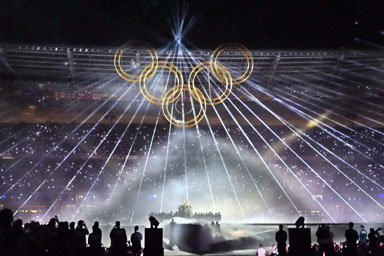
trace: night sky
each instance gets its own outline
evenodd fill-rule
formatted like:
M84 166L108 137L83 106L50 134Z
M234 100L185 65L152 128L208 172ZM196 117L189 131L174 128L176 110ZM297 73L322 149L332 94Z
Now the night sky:
M271 0L252 1L240 0L188 1L166 0L137 1L125 0L65 0L14 0L8 1L0 0L0 42L5 43L49 44L95 46L116 46L134 38L147 41L155 46L162 46L173 38L171 31L173 18L183 10L187 10L187 23L193 19L197 20L183 39L183 43L198 48L213 48L220 43L231 41L241 42L251 48L290 49L307 49L371 48L367 43L356 42L356 38L378 45L384 45L384 1L350 0L289 0L285 1Z

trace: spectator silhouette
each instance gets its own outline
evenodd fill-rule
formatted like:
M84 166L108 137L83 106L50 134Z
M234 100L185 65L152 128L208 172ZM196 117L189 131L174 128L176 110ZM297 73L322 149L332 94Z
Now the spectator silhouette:
M377 238L378 234L378 230L375 231L374 228L370 228L370 233L368 235L369 246L369 250L371 255L377 255L378 244L378 240Z
M64 255L70 255L72 251L72 237L71 230L70 232L68 222L59 222L58 229L58 237L59 239L58 246L59 244L58 253L60 255L66 256Z
M7 209L4 209L0 211L0 255L7 255L12 253L14 247L13 247L12 243L13 243L11 235L11 224L13 220L13 214L11 210Z
M134 234L133 232L131 236L132 250L133 256L140 256L141 252L141 242L142 238L143 238L141 233L137 231L140 229L138 228L140 227L136 226L134 228Z
M83 220L79 220L77 226L75 230L74 237L74 246L75 254L78 255L83 255L85 254L86 244L86 235L90 234L86 226L86 225Z
M23 242L25 237L25 233L23 227L23 223L21 219L16 219L18 220L13 221L11 229L11 238L12 236L14 240L12 246L15 246L15 253L19 255L21 254L20 251L20 246L21 246Z
M89 236L88 239L88 243L90 247L99 248L101 248L101 239L102 235L101 230L99 227L99 222L97 221L96 220L92 227L92 232Z
M288 236L287 237L287 232L283 230L283 225L280 224L279 227L279 231L276 232L275 239L277 243L277 248L279 255L284 256L287 254L286 251L286 244Z
M76 233L75 224L76 226L75 222L71 221L73 222L70 222L69 226L70 242L71 251L74 251L75 250L74 246L75 248L75 231Z
M351 256L355 256L357 252L357 241L359 237L357 231L356 232L353 228L354 224L351 222L349 223L349 227L345 232L346 244L347 248L346 249L347 255Z
M114 255L125 255L126 253L126 249L127 237L126 232L124 228L120 228L120 222L118 221L117 220L113 229L112 229L110 233L111 245L111 254Z
M89 255L102 255L102 242L101 244L102 238L102 232L100 228L99 227L99 222L97 221L95 221L93 226L92 227L92 232L89 236L88 238L89 250Z
M15 220L12 224L12 231L14 236L20 238L24 235L23 224L22 220L20 219Z
M70 222L69 227L70 225L70 230L74 232L75 232L75 222Z
M325 256L329 256L332 255L332 250L333 242L331 238L330 230L324 225L320 225L316 233L317 239L317 241L319 245L319 251L320 255L323 255L324 252Z
M56 225L58 225L58 219L56 218L51 218L46 228L47 244L48 251L48 255L58 255L59 253L59 249L58 251L60 239L59 238L59 232L57 228L56 229Z
M41 228L38 222L32 222L27 225L25 225L26 237L24 245L25 246L20 248L23 250L24 255L35 256L39 256L44 254L42 243L43 245L41 233Z
M327 247L329 254L329 255L333 255L335 250L334 245L333 238L334 240L334 235L332 231L331 232L330 227L328 224L326 227L327 231L329 234L329 238L327 242Z
M361 244L365 244L363 245L367 244L368 233L367 232L365 229L364 225L360 225L359 239L359 243Z

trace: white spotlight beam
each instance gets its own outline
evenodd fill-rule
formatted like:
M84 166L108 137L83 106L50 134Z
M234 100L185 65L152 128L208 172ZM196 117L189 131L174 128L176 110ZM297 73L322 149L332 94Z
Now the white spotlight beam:
M135 101L138 96L138 94L137 94L134 99L134 100L130 102L122 113L113 125L103 137L100 141L98 145L96 146L92 152L84 162L82 165L76 172L68 182L64 189L60 192L59 196L58 196L47 210L40 220L40 222L45 218L54 206L61 198L65 191L67 191L70 186L80 173L88 162L97 151L104 142L105 142L109 135L122 118L130 108ZM121 140L121 138L120 138L118 143L116 143L115 147L108 159L109 160L114 151L119 144ZM140 108L138 108L135 113L130 122L131 122L137 113L139 109ZM86 196L84 199L88 196L88 192ZM91 186L91 190L92 188L94 186ZM94 183L95 183L97 179L96 179Z
M132 87L129 87L119 98L103 115L93 126L87 133L76 145L67 155L56 167L41 183L19 207L15 212L14 217L19 211L33 196L48 180L48 178L52 176L55 172L68 158L79 146L88 136L94 129L105 117L120 101L127 93Z
M304 142L309 146L317 153L327 162L353 184L357 187L357 189L361 191L376 204L384 211L384 207L376 200L365 190L347 175L331 161L326 157L318 150L311 144L307 141L299 134L298 134L297 130L301 133L303 133L301 131L297 129L293 129L291 124L289 124L283 119L271 110L261 102L258 99L248 92L243 94L247 96L252 98L254 102L258 103L257 104L265 109L273 115L280 121L285 125ZM383 189L384 189L384 188L375 182L375 185L377 185ZM235 96L238 100L240 98L235 95ZM248 110L251 111L246 105L245 105ZM368 176L367 178L372 181ZM243 89L244 92L247 89ZM336 155L333 153L332 151L333 155ZM366 175L363 176L366 177Z

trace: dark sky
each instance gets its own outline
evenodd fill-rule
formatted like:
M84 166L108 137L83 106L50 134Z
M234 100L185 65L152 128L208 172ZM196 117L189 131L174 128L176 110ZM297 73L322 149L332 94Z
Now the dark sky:
M155 46L161 46L172 39L172 20L184 10L187 14L186 24L195 19L194 25L183 38L183 43L200 48L213 48L221 43L232 41L242 43L252 48L286 49L351 48L369 48L368 43L384 46L384 0L259 0L203 0L182 1L174 0L105 0L0 0L0 42L7 43L49 44L95 46L117 46L129 40L138 39L147 41ZM357 42L355 38L363 39L365 43Z

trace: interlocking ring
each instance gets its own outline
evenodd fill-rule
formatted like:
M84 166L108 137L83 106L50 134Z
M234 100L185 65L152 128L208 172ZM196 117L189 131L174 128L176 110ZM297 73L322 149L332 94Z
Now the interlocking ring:
M158 57L156 51L148 43L137 41L130 41L117 49L114 55L114 66L116 71L120 77L129 82L138 82L140 90L145 99L154 104L162 106L162 111L166 119L172 124L178 127L186 128L194 126L200 122L205 115L207 105L216 105L221 103L228 98L232 90L232 86L244 83L250 76L253 71L254 63L253 57L250 51L243 45L236 43L229 43L221 45L211 54L210 61L202 62L192 69L188 79L188 85L184 84L183 75L177 66L170 62L162 61L158 61ZM141 70L140 75L128 74L123 68L121 62L123 53L128 49L135 49L139 47L147 48L152 61ZM154 76L158 68L167 69L175 75L176 85L169 89L163 97L157 97L151 94L146 87L146 83L150 78ZM233 78L229 70L218 61L219 56L227 49L232 49L239 50L245 58L247 64L245 72L241 75ZM206 97L202 91L195 85L195 81L197 74L207 68L219 82L225 85L225 89L220 91L218 97ZM189 92L192 97L191 108L188 112L180 111L177 107L182 92ZM194 114L194 118L186 121L175 118L169 111L169 106L172 102L175 106L176 112L185 115ZM194 109L193 100L196 100L201 109L196 116Z
M135 40L132 40L121 46L117 49L114 55L114 66L116 71L120 77L129 82L137 82L139 79L139 75L128 74L123 68L121 64L121 59L123 54L126 50L131 48L135 49L134 47L139 48L137 47L142 47L147 48L151 57L150 70L150 74L145 78L147 79L151 78L155 73L158 65L158 57L155 49L147 43Z
M197 88L194 90L190 90L190 85L182 84L184 85L175 86L169 89L166 93L164 97L164 101L162 105L162 111L165 117L169 122L175 126L182 128L187 128L192 127L198 124L202 119L205 115L206 111L206 101L204 96L201 91ZM198 102L200 109L196 115L194 112L194 118L187 120L180 120L174 117L170 112L169 107L171 104L168 102L171 97L168 95L180 95L182 91L191 93L193 99L199 99ZM193 104L193 102L190 103Z
M147 89L146 85L146 81L148 80L147 76L153 76L152 68L152 64L148 64L142 71L139 78L139 84L140 90L145 99L154 104L158 105L162 105L164 101L168 103L167 104L174 102L180 95L182 91L177 88L177 89L174 94L167 95L167 94L162 97L157 97L151 94ZM162 68L168 69L170 71L175 75L176 82L176 86L181 86L183 83L183 76L180 70L173 64L171 62L159 61L158 64L157 69Z
M220 74L220 76L224 77L225 90L223 90L221 94L217 97L211 98L206 97L203 95L204 100L206 101L208 105L216 105L221 103L228 98L232 90L232 86L233 84L231 75L227 68L218 62L215 63L217 64L214 64L216 72ZM195 79L198 73L205 69L210 69L213 74L212 63L208 61L207 62L203 62L194 67L190 74L188 82L191 91L195 91L197 88L195 85ZM195 99L199 101L199 98L195 98ZM191 94L194 95L196 94Z
M240 51L245 58L247 63L246 69L244 73L242 75L233 78L233 83L234 85L238 85L245 82L250 76L253 71L254 63L253 57L251 52L244 46L240 44L236 43L229 43L221 45L215 49L211 56L211 66L212 72L216 79L223 83L224 83L224 78L221 73L217 70L218 57L221 55L224 50L229 49L235 49Z

